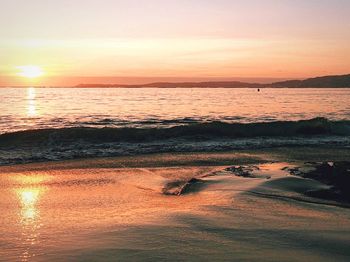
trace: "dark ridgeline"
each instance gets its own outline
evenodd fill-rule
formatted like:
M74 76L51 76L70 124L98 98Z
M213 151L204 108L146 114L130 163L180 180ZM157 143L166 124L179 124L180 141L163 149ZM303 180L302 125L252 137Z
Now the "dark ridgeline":
M350 74L346 75L332 76L325 76L321 77L311 78L304 80L294 80L288 81L278 82L271 84L271 87L280 87L301 88L306 88L310 87L321 88L345 88L350 87Z
M265 84L255 83L251 83L236 81L218 81L196 82L158 82L143 84L136 85L118 84L80 84L75 87L85 88L92 87L114 87L141 88L145 87L168 88L258 88L294 88L350 88L350 74L347 75L327 76L306 79L304 80L291 80L271 83Z
M90 87L117 87L138 88L152 87L161 88L243 88L258 88L266 86L258 83L249 83L237 81L208 81L206 82L158 82L143 84L136 85L120 84L82 84L75 86L83 88Z

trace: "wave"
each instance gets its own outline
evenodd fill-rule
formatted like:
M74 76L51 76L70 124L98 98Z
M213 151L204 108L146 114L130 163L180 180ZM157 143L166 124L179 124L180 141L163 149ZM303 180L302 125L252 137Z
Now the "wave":
M295 146L302 145L338 144L344 146L350 146L350 121L331 121L324 118L315 118L310 120L265 122L255 123L231 123L217 122L189 124L163 128L159 127L149 128L114 128L78 127L54 129L42 129L13 132L0 135L0 164L24 163L29 162L103 156L127 155L149 153L199 151L215 151L237 149L256 148L291 145Z
M97 142L141 142L179 138L197 139L226 138L265 137L278 136L296 136L331 135L350 136L350 121L330 121L325 118L315 118L310 120L290 121L281 121L254 123L232 123L216 122L181 125L173 127L161 128L157 127L153 128L107 128L77 127L53 129L42 129L21 131L10 133L0 135L0 146L8 145L29 144L35 145L45 143L53 144L54 143L67 143L79 140L96 143Z

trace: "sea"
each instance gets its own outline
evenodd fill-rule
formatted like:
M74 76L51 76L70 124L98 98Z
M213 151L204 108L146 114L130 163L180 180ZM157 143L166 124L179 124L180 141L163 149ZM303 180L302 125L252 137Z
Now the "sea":
M252 261L349 261L350 225L350 212L341 203L309 197L318 194L335 199L339 196L327 186L314 180L291 176L288 168L294 169L297 161L328 161L327 166L336 165L333 158L346 160L350 146L350 89L232 89L210 88L197 89L107 88L0 88L0 261ZM250 164L247 168L259 174L240 177L231 172L232 166ZM173 189L182 188L182 195L170 195ZM289 150L295 150L299 158L289 157ZM184 182L190 190L184 191ZM274 160L279 162L258 164ZM130 156L118 158L113 156Z
M264 88L259 90L252 88L98 88L50 88L22 87L20 88L0 88L0 165L92 157L99 157L167 152L215 151L283 146L349 145L350 125L350 89L280 88Z

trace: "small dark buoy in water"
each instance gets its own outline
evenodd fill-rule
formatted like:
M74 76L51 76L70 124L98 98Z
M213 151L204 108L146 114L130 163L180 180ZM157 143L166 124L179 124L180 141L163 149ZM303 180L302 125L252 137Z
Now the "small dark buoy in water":
M260 89L258 87L257 91L260 92Z

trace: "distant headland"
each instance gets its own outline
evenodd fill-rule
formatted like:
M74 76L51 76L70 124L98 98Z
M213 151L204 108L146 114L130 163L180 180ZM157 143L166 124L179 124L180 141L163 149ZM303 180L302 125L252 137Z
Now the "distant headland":
M81 88L106 87L123 88L145 88L149 87L160 88L226 88L350 88L350 74L346 75L338 75L326 76L304 79L306 80L290 80L278 82L268 83L253 83L237 81L217 81L195 82L157 82L142 84L131 85L125 84L79 84L74 87Z

